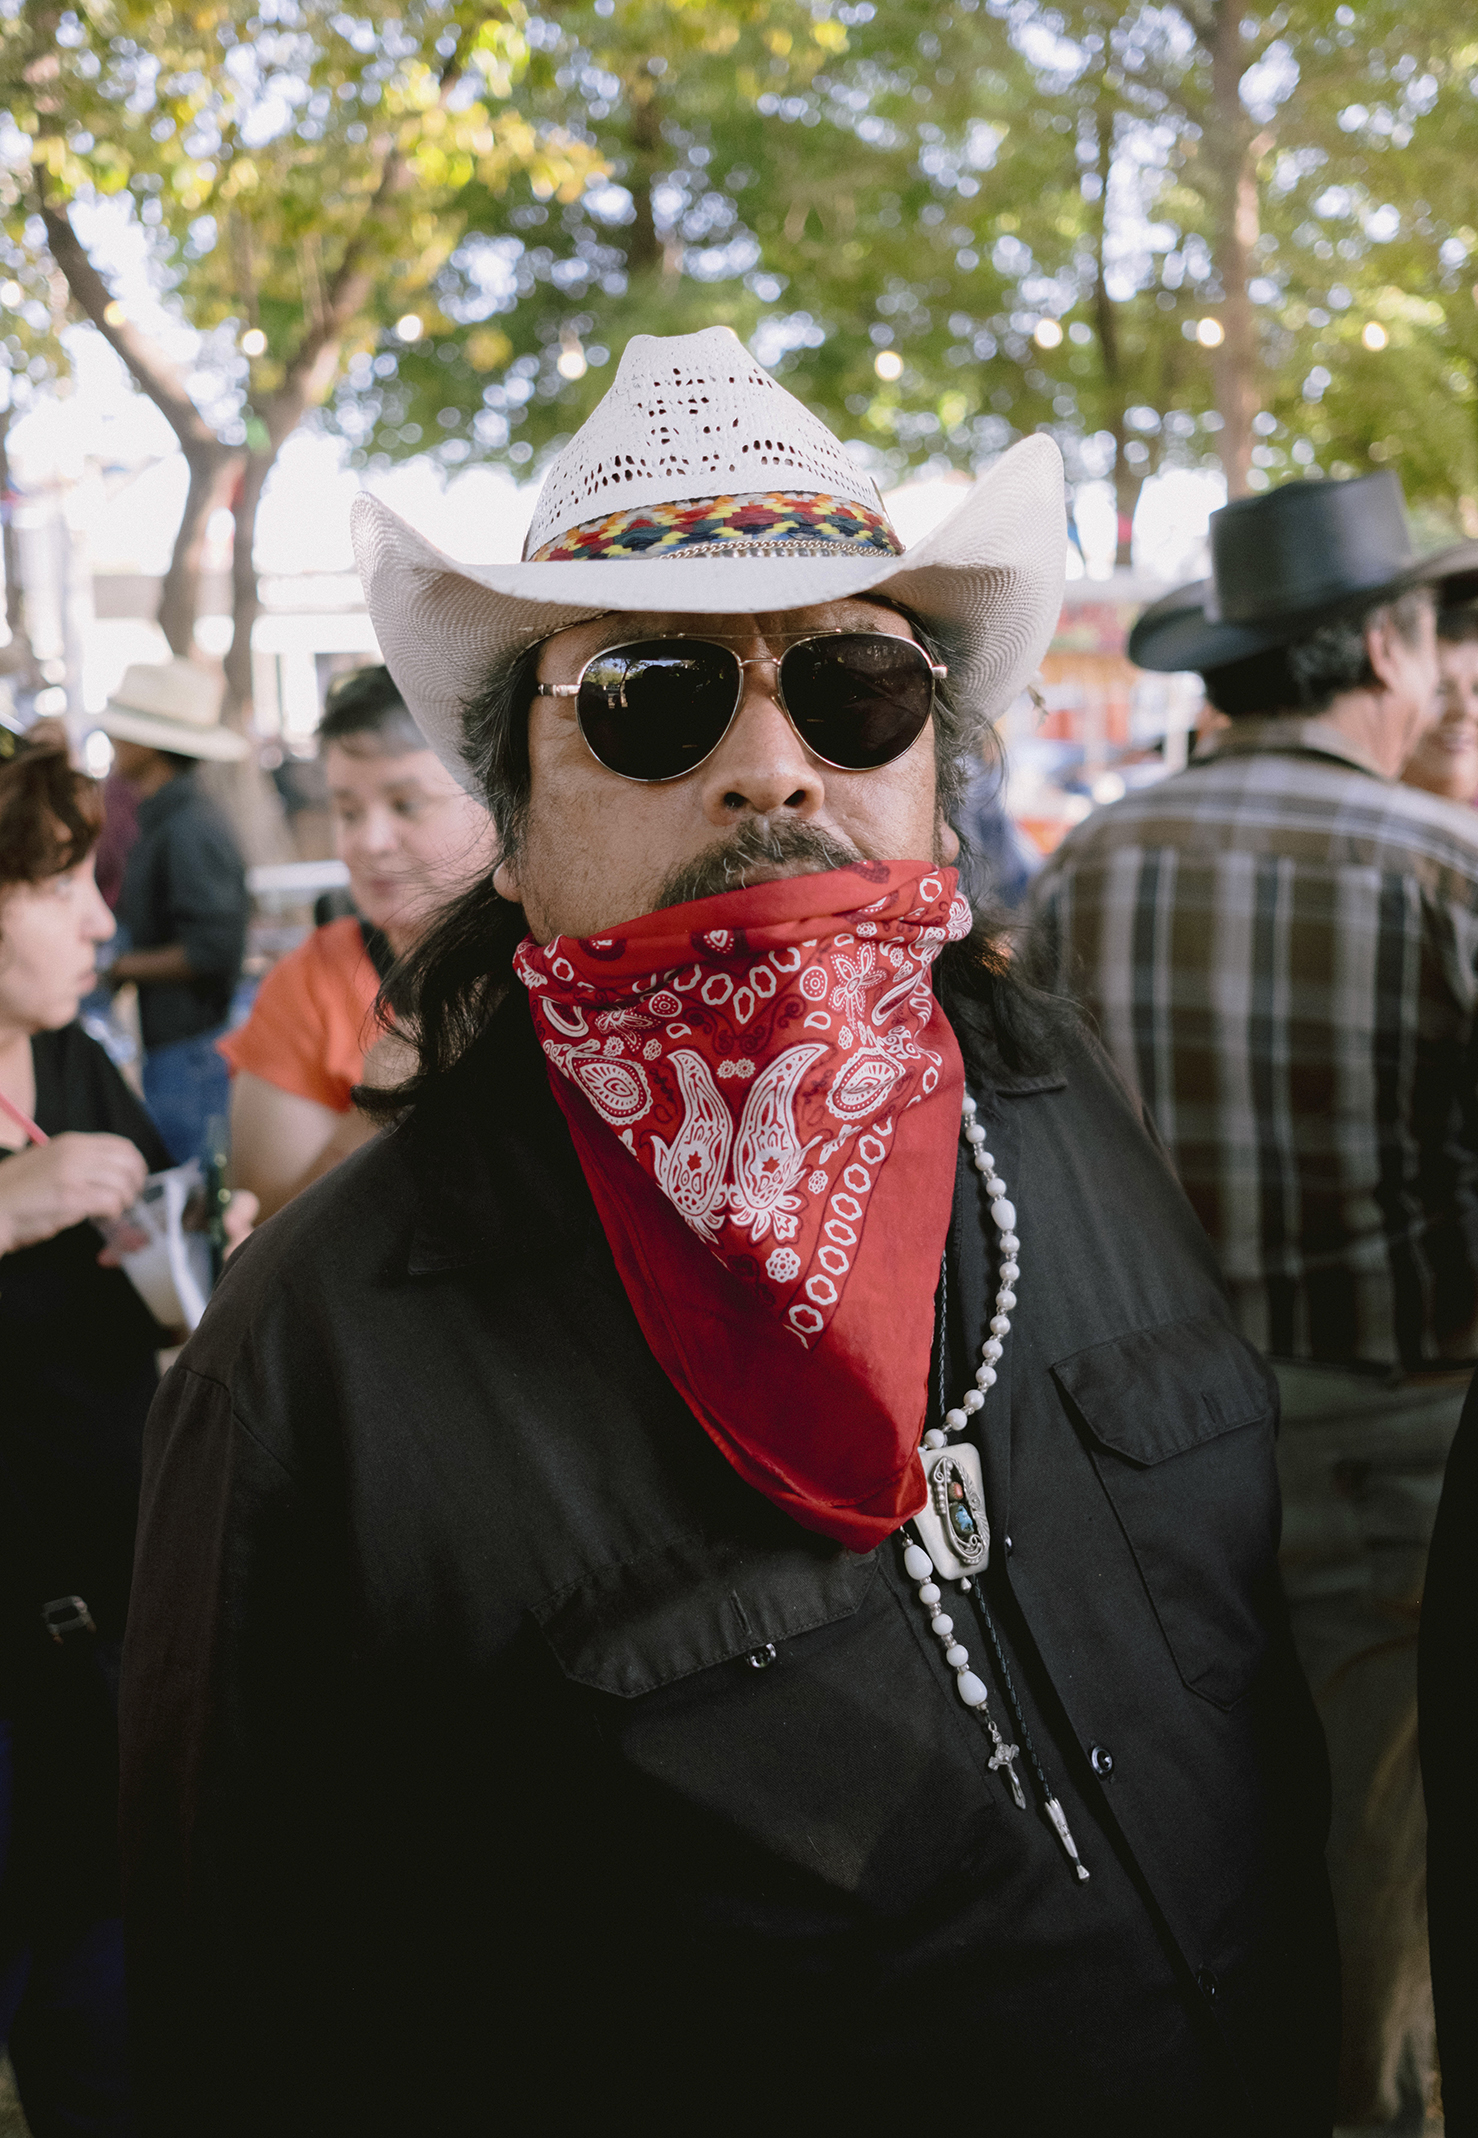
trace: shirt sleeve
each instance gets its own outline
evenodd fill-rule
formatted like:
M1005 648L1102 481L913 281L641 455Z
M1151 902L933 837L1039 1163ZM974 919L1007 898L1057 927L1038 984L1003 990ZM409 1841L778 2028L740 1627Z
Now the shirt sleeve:
M184 947L193 975L234 981L244 954L248 902L242 861L225 825L207 810L182 810L171 826L168 847L168 938Z
M333 1059L332 1035L314 982L312 938L278 962L263 980L248 1021L216 1043L234 1073L247 1072L280 1089L340 1112L349 1111L354 1076L346 1076Z

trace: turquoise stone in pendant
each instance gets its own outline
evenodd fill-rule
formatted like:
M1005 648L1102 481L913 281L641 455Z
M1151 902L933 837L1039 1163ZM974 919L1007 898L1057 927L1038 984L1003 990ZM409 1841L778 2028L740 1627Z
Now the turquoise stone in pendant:
M916 1535L939 1580L958 1580L983 1572L988 1561L989 1525L984 1502L980 1455L969 1443L921 1450L927 1486L927 1501L914 1518Z

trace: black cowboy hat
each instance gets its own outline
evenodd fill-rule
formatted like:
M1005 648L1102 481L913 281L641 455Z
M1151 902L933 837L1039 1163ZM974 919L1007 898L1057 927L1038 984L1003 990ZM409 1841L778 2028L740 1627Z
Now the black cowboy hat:
M1127 642L1130 659L1142 668L1165 672L1219 668L1293 642L1333 618L1393 599L1412 587L1478 574L1478 542L1468 541L1422 557L1415 553L1398 476L1385 471L1346 481L1290 482L1260 496L1236 500L1210 515L1213 578L1181 586L1143 611Z

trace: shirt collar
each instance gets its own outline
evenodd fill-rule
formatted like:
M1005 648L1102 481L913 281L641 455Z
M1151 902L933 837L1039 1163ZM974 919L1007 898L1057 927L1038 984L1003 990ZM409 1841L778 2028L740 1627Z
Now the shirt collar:
M1307 754L1331 758L1391 785L1395 783L1376 764L1321 717L1308 713L1238 716L1228 729L1219 731L1198 755L1198 763L1221 757L1259 753Z

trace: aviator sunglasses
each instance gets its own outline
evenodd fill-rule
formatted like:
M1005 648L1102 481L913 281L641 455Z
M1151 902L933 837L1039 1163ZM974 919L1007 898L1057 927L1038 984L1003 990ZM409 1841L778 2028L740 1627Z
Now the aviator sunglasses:
M623 778L648 784L675 779L701 765L718 746L741 707L746 667L776 664L778 702L809 752L837 770L872 770L892 762L913 747L931 716L935 684L948 673L914 641L883 633L835 632L801 638L780 654L744 659L722 641L677 636L648 638L603 649L589 660L574 683L535 684L536 695L575 698L580 733L597 761Z

